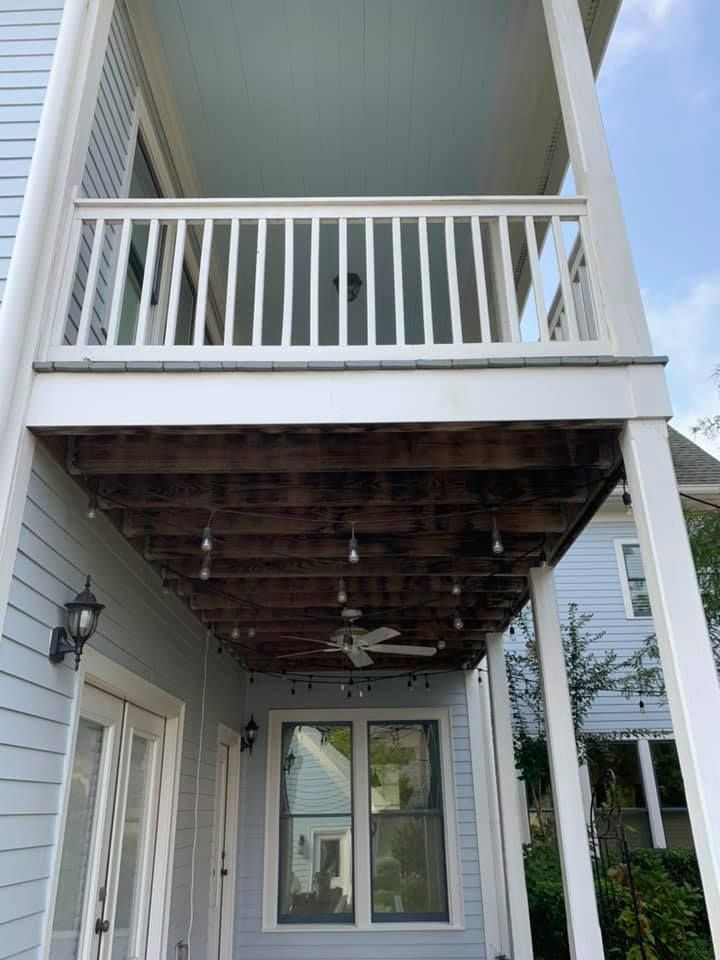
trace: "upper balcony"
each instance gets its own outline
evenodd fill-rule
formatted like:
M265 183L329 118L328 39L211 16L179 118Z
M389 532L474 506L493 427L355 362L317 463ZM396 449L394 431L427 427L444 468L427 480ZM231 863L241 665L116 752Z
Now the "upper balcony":
M604 281L615 265L607 262L608 235L591 198L558 196L569 158L543 9L540 2L369 5L344 0L321 11L253 1L182 8L167 0L117 7L110 32L82 182L67 218L67 243L57 265L35 370L73 377L74 409L58 377L38 377L30 424L46 426L99 408L79 373L134 373L136 390L173 417L177 398L196 390L210 404L208 385L183 383L158 401L162 374L365 371L474 369L563 368L570 396L580 383L566 368L616 368L600 389L610 395L619 391L618 365L649 359L624 336L626 323ZM617 4L607 1L580 3L591 61L598 66ZM453 419L474 419L480 410L500 420L520 413L486 399L514 389L488 380L470 405L456 398ZM444 378L427 406L450 396L461 381ZM226 383L213 402L238 402ZM523 394L546 392L538 380L525 380ZM398 379L383 384L383 391L397 398ZM113 384L114 397L122 403L127 387ZM334 412L348 418L351 399ZM291 422L291 410L275 414L280 422ZM617 251L618 271L631 268Z

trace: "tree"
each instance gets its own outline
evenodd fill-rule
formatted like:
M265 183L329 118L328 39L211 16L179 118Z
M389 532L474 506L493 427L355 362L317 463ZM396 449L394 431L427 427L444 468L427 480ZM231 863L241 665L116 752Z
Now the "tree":
M720 438L720 414L710 416L699 419L693 429L693 433L702 435L711 440L715 440ZM720 390L720 366L715 368L713 375L713 379Z

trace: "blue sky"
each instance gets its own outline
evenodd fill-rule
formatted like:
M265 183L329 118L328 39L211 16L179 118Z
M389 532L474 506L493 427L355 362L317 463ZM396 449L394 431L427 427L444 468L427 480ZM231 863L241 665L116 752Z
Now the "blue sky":
M699 416L720 412L720 397L711 380L713 365L720 365L720 16L717 0L625 0L600 74L599 89L603 114L655 350L670 357L668 376L675 414L674 424L687 434ZM720 444L704 443L707 449L720 455Z

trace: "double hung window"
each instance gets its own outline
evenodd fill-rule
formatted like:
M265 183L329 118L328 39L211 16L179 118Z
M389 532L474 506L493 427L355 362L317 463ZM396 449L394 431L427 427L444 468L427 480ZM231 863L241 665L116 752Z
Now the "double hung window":
M649 597L639 544L633 541L616 541L616 546L622 587L627 617L631 619L638 618L648 618L652 616Z

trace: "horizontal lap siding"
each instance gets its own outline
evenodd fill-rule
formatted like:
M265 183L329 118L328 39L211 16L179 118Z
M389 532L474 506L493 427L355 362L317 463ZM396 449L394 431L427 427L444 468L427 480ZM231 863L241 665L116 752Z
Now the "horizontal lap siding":
M90 570L99 599L107 605L91 646L185 702L186 709L169 937L170 947L186 936L200 717L200 695L204 638L201 628L175 597L162 598L158 580L106 520L87 521L84 496L42 452L35 461L0 647L0 958L39 958L65 778L65 766L76 695L74 672L67 665L55 666L46 660L51 628L64 621L63 604L80 589L86 573ZM196 862L196 907L193 946L197 952L206 939L215 784L215 757L218 721L237 729L241 724L242 673L232 664L218 657L213 644L209 653L207 714L200 777L199 829Z
M0 0L0 301L2 300L37 133L63 8L62 0L39 0L28 5L18 0Z
M245 960L335 960L340 956L348 960L407 960L439 959L486 960L472 773L464 677L461 673L446 677L431 678L431 691L420 688L410 693L404 681L377 683L365 701L349 703L333 688L316 684L311 692L299 683L295 697L290 698L288 684L257 677L250 688L247 711L253 712L260 728L257 744L251 756L244 758L242 779L235 924L235 941L238 954ZM451 713L454 779L465 929L461 931L385 931L380 928L371 932L304 932L301 927L283 933L261 933L264 856L266 751L269 709L324 709L363 705L371 707L396 707L417 708L421 715L423 706L449 708Z

